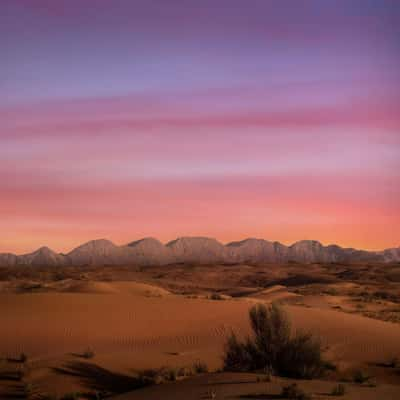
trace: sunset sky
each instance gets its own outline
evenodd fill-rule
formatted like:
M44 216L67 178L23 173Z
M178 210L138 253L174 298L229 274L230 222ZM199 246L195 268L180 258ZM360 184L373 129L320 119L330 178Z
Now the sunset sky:
M119 245L149 235L164 241L187 235L212 236L223 242L256 236L289 244L302 239L316 239L322 242L367 249L379 249L400 246L400 2L395 0L275 0L1 0L0 13L0 252L29 252L45 244L57 251L66 251L90 239L107 237Z

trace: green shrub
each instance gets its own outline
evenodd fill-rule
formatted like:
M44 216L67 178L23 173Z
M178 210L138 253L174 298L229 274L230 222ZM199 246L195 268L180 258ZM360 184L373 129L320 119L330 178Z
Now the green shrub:
M326 368L326 363L322 358L321 343L310 334L296 333L292 338L290 323L286 315L279 306L273 304L268 308L263 305L256 305L251 308L249 314L253 335L243 342L239 341L233 332L226 342L223 359L225 371L243 371L266 370L273 371L279 375L296 378L313 378L321 375Z
M338 384L332 389L331 394L333 396L344 396L345 392L346 394L346 389L344 385L342 384Z

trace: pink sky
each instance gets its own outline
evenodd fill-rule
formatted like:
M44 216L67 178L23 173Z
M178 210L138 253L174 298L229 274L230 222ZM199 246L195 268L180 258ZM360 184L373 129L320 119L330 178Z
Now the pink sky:
M400 9L388 1L334 1L323 8L308 0L298 10L283 5L287 2L268 2L255 0L252 7L240 0L218 3L205 1L201 10L182 2L134 1L99 2L99 8L90 7L89 2L6 1L0 5L0 44L7 57L0 75L0 216L0 252L28 252L45 245L64 252L88 240L105 237L122 244L148 235L167 241L185 235L208 235L224 242L255 236L289 244L304 238L364 249L379 249L400 246L400 86L399 69Z

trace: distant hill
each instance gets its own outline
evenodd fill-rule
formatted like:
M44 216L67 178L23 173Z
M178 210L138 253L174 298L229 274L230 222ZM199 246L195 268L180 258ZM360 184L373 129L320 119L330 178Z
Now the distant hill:
M74 266L97 265L134 265L139 266L166 265L174 263L207 264L236 264L240 263L259 264L296 262L302 263L367 262L400 262L400 247L377 252L345 248L335 245L324 246L320 242L312 240L305 240L297 242L289 246L276 242L252 238L230 243L225 245L212 238L204 237L180 237L164 245L155 238L146 238L132 242L126 245L118 246L106 239L93 240L74 249L67 254L58 254L45 246L32 253L18 256L10 253L0 253L0 266L36 265L47 266L59 266L70 265Z

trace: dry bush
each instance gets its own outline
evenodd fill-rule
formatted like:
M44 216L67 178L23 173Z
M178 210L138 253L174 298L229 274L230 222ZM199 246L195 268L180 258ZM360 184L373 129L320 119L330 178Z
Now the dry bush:
M321 376L326 367L326 363L322 357L321 342L309 334L297 333L292 337L290 323L287 316L279 306L272 304L271 306L257 305L253 306L249 313L251 326L253 333L252 337L248 337L244 342L239 341L234 333L228 338L223 359L225 371L244 371L267 370L272 371L279 375L296 378L311 378Z
M197 374L207 373L209 370L207 364L199 360L197 360L193 365L193 372Z

